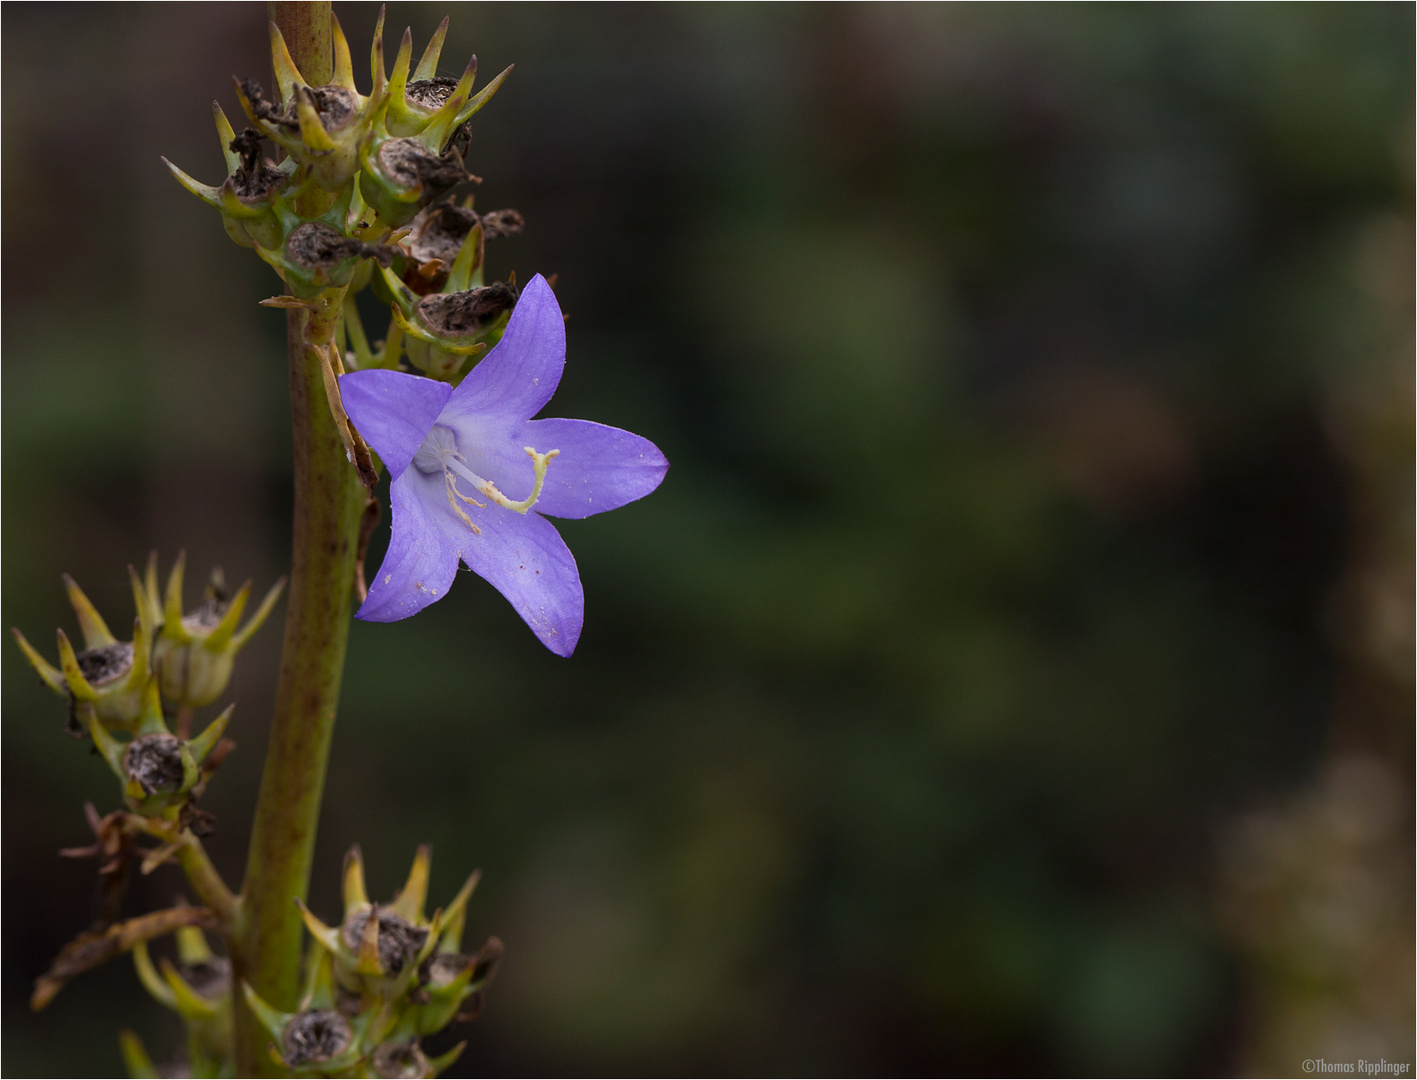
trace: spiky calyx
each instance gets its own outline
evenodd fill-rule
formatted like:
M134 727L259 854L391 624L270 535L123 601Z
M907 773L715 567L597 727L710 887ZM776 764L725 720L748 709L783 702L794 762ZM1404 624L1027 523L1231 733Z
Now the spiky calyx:
M301 912L313 940L307 963L306 985L296 1013L285 1013L271 1007L246 985L242 992L272 1038L271 1052L286 1068L309 1075L435 1076L454 1061L462 1047L430 1060L421 1051L420 1040L458 1019L470 1019L480 1007L480 993L492 977L503 947L494 937L472 956L460 952L467 903L479 877L474 873L447 908L425 915L430 859L428 846L420 847L404 887L389 904L373 904L367 896L361 855L357 846L347 854L343 878L345 916L337 926L326 925L301 904Z
M164 594L158 593L156 561L150 560L148 578L142 586L149 608L161 613L161 626L153 653L153 666L159 678L163 701L175 709L199 708L214 702L226 689L233 673L236 656L269 616L285 585L283 577L270 589L250 619L240 626L253 584L248 580L232 595L227 590L220 568L213 569L201 603L191 611L183 612L185 553L181 553L171 571Z

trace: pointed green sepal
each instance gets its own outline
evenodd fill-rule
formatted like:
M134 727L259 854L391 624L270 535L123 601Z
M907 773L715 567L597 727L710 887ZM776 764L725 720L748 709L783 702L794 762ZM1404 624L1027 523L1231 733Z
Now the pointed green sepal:
M149 609L154 624L162 623L163 609L159 588L158 557L157 550L152 550L145 568L144 579L144 591L148 599Z
M67 696L68 692L64 674L44 659L27 640L18 628L12 628L12 634L25 657L46 685L59 694Z
M297 113L302 144L309 151L320 153L327 153L337 149L336 144L325 129L313 100L304 87L296 87Z
M140 1037L130 1029L122 1029L119 1034L120 1051L129 1076L137 1080L154 1080L162 1075L147 1053Z
M378 976L384 974L384 968L381 962L378 949L380 912L377 905L372 905L364 926L355 960L354 970L359 974L369 976Z
M290 101L296 87L304 87L308 85L291 56L278 26L273 21L269 23L269 32L273 66L281 96L281 102L284 106Z
M137 718L134 732L135 738L154 734L161 735L171 734L164 720L161 704L159 681L155 676L145 681L142 698L142 708Z
M347 853L344 862L342 878L342 888L344 908L346 919L355 910L369 906L361 847L357 844L353 844Z
M380 99L388 83L385 68L383 34L386 14L385 5L381 4L371 44L370 63L372 85L371 98Z
M194 965L212 961L213 955L204 933L197 927L182 927L176 930L175 936L179 960L184 964Z
M57 629L56 634L61 665L69 691L76 700L91 702L96 701L98 696L85 677L79 665L76 653L67 636L62 629Z
M303 901L297 898L295 902L300 912L303 922L313 938L317 940L323 947L333 953L340 953L343 947L338 930L328 926L310 911Z
M239 154L230 147L236 136L233 128L218 102L212 101L213 117L227 169L229 175L235 172L241 165L241 159Z
M451 293L466 291L475 284L472 279L475 271L481 268L481 257L483 246L483 228L479 221L472 226L459 249L448 275L444 290Z
M477 61L473 55L455 87L445 102L431 117L423 135L423 141L438 153L442 151L449 137L458 125L457 116L468 102L476 75Z
M149 627L145 627L143 619L140 615L134 619L132 646L133 652L130 671L124 684L129 691L136 691L146 682L150 671L151 636Z
M424 1075L430 1078L437 1078L457 1061L467 1046L467 1041L463 1040L446 1052L427 1061L427 1070Z
M431 847L427 844L421 844L418 848L405 885L389 906L389 910L411 923L417 924L423 922L423 909L426 902L431 860Z
M228 725L235 707L234 702L226 708L204 731L186 745L195 761L203 762L213 749Z
M174 1003L172 1007L186 1019L198 1021L210 1021L217 1018L226 1006L222 1000L209 1000L201 996L184 980L171 961L164 958L160 962L162 976L172 992Z
M313 939L306 958L306 982L299 1004L301 1011L333 1007L335 1003L335 986L333 972L333 954Z
M431 37L419 63L413 75L413 81L429 80L436 76L438 64L449 26L450 16L445 16L440 24Z
M243 995L248 1006L257 1019L278 1045L282 1042L286 1026L295 1014L281 1012L266 1003L256 992L244 978L240 984Z
M161 616L160 610L155 609L150 599L144 583L131 564L127 567L137 619L145 637L150 641L159 623Z
M160 158L174 177L183 187L213 207L220 208L222 204L218 188L204 184L196 180L165 157Z
M252 582L249 578L238 590L234 597L230 600L228 608L215 627L213 627L203 642L203 647L212 652L224 652L232 641L250 595Z
M481 873L480 868L472 873L445 910L444 921L444 929L440 946L442 951L456 952L460 949L465 920L467 904L480 880Z
M96 747L119 779L125 782L125 792L128 785L128 779L123 766L123 756L128 744L121 742L108 733L90 709L85 711L84 717L88 732ZM142 795L141 785L138 785L138 792Z
M185 643L194 640L183 625L182 608L183 581L185 568L185 551L181 551L170 573L164 599L163 620L163 636Z
M331 11L331 34L334 65L332 84L340 86L351 91L356 91L350 47L338 18Z
M66 573L61 575L70 603L74 610L79 622L86 649L92 649L114 644L116 640L101 616L71 576Z
M464 106L456 117L453 127L456 128L469 119L486 105L502 85L513 70L516 65L510 65L501 72Z
M397 53L393 69L388 81L386 92L390 108L396 103L406 110L406 89L409 78L412 48L412 35L411 28L406 28Z
M260 628L278 600L288 580L283 576L272 586L251 618L243 628L233 636L231 645L236 650L240 650Z
M132 956L140 982L153 998L169 1009L177 1010L177 999L172 987L159 974L152 962L146 943L140 940L132 949Z

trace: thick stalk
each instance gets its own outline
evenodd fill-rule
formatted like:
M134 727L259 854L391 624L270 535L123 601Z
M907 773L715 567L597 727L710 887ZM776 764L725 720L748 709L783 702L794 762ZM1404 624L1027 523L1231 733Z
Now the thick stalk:
M294 900L306 897L330 743L334 726L351 615L360 522L367 494L348 460L328 407L320 363L306 342L321 339L320 316L294 310L288 314L295 489L291 581L276 702L237 921L236 970L271 1004L286 1011L294 1008L299 986L302 925ZM238 1006L238 1075L267 1066L264 1034ZM259 1058L251 1060L252 1040Z
M307 893L319 812L342 675L352 605L359 526L367 495L349 463L328 406L319 359L306 344L332 339L343 290L324 311L289 310L287 336L294 449L294 516L290 586L277 696L241 898L231 945L236 976L246 979L264 999L281 1010L293 1010L299 992L302 924L294 901ZM332 69L328 3L271 3L270 10L299 69L314 86L328 82ZM237 1076L271 1075L274 1065L265 1050L268 1037L235 994Z
M333 77L333 57L330 15L332 5L326 0L322 2L283 2L272 0L268 4L269 17L280 29L291 56L308 84L312 86L327 85Z

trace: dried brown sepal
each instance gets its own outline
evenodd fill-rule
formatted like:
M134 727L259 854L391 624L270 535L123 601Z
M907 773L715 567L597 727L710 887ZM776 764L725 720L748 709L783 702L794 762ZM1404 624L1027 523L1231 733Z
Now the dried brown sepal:
M443 337L472 336L481 331L485 322L512 308L516 302L518 291L511 285L499 282L456 293L438 294L426 296L417 304L416 311L421 321L433 332Z
M267 196L271 190L287 179L264 155L262 148L262 136L255 128L247 127L229 143L229 149L240 157L240 163L230 178L236 196L244 201L257 201Z
M302 87L301 91L313 106L326 133L335 133L348 125L358 111L358 104L354 94L343 87L331 85L320 87ZM267 100L261 82L252 78L238 80L239 89L249 103L254 119L295 131L299 130L299 101L296 95L282 108Z
M203 784L235 749L237 745L234 740L225 737L219 740L202 764L203 777ZM200 793L198 789L194 787L194 792Z
M210 836L215 832L216 818L214 814L200 809L190 801L184 803L179 813L178 828L188 830L195 836L200 838Z
M455 1016L454 1022L462 1023L476 1020L485 1006L485 992L479 989L467 998L464 1009Z
M494 936L488 938L476 955L476 963L471 980L472 984L486 984L495 976L496 970L505 951L504 945L499 938Z
M378 151L378 162L387 176L409 189L421 185L433 195L465 180L474 179L465 169L461 160L455 153L435 154L415 139L397 138L385 141Z
M519 234L524 228L524 217L514 209L502 209L479 215L468 206L445 204L428 208L416 220L405 245L410 255L403 282L415 293L422 296L440 292L445 288L449 273L469 235L477 228L481 229L471 261L473 270L482 266L486 241Z
M489 212L480 217L485 239L496 239L520 234L525 226L524 218L517 210L508 208Z
M362 257L373 258L384 266L390 265L394 257L400 254L399 249L388 245L372 244L346 237L333 227L322 222L306 222L292 231L285 245L286 255L297 265L307 270L330 269L351 258Z
M116 920L128 877L129 860L134 856L136 849L135 836L127 827L127 814L120 809L100 818L92 802L84 806L86 819L95 837L94 843L86 846L60 849L59 856L69 858L98 858L95 909L95 918L89 929L95 933L104 931Z
M40 1011L57 995L69 979L131 949L136 943L148 941L184 927L217 928L218 920L209 908L184 906L157 911L112 925L102 932L86 931L64 946L46 973L38 978L30 1002L32 1011Z
M367 500L361 516L360 527L355 566L355 594L361 605L367 597L368 591L365 570L365 562L370 541L381 516L381 502L371 496Z
M279 107L266 100L262 84L255 78L237 79L239 89L249 103L251 111L256 119L298 128L298 120L287 120Z
M479 216L470 208L449 204L429 208L417 219L409 235L408 248L413 261L420 263L438 260L450 266L473 227L479 223Z
M379 479L372 456L366 443L351 423L343 405L338 383L338 376L345 373L336 348L310 345L309 348L320 366L327 397L327 401L350 463L355 467L366 490L371 495Z

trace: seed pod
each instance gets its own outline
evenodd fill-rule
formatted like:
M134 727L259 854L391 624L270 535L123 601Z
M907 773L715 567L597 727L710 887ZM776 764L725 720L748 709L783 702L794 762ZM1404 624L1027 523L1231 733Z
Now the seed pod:
M122 783L125 800L131 810L145 816L164 815L187 802L190 795L203 778L202 764L208 759L229 722L234 706L229 707L199 735L191 740L179 739L168 730L162 716L157 676L149 678L144 697L144 704L132 739L124 743L110 734L91 711L86 714L89 733L98 749Z
M406 287L391 270L383 270L383 281L394 299L390 314L405 336L404 347L411 363L432 378L455 382L470 355L480 353L499 342L519 295L515 284L502 282L419 297ZM466 282L465 265L471 263L478 236L475 229L465 240L448 278L448 287Z
M235 657L265 621L284 587L284 577L276 583L244 626L236 630L249 598L251 582L245 582L233 597L228 594L219 567L213 571L201 605L184 615L182 601L185 552L174 565L161 606L163 621L154 651L153 667L159 676L163 700L174 708L196 708L212 703L225 691L233 671ZM159 607L154 567L148 601L151 607Z
M480 215L473 211L470 198L461 206L446 204L429 207L416 218L404 243L409 255L403 277L404 284L416 295L425 296L431 293L457 291L483 284L484 247L487 240L520 233L524 225L522 215L515 210L507 209ZM455 280L453 273L455 266L459 275Z
M150 655L156 623L143 586L132 567L128 567L137 612L131 643L117 641L96 609L71 577L62 575L66 590L79 622L84 648L76 652L62 628L57 633L60 668L56 669L39 654L18 629L11 629L17 644L46 685L70 702L70 729L77 734L83 734L82 715L91 712L107 729L132 731L142 711L144 690L150 671Z
M332 1076L345 1075L361 1058L364 1021L352 1022L339 1012L328 1007L304 1008L294 1013L285 1013L270 1006L243 979L241 987L248 1006L273 1040L269 1048L274 1062L298 1075Z
M186 926L176 932L179 962L175 965L164 957L155 968L145 943L139 942L133 949L134 962L140 980L151 996L181 1017L188 1034L188 1051L194 1075L215 1075L217 1066L232 1053L231 968L228 959L212 954L200 929Z

